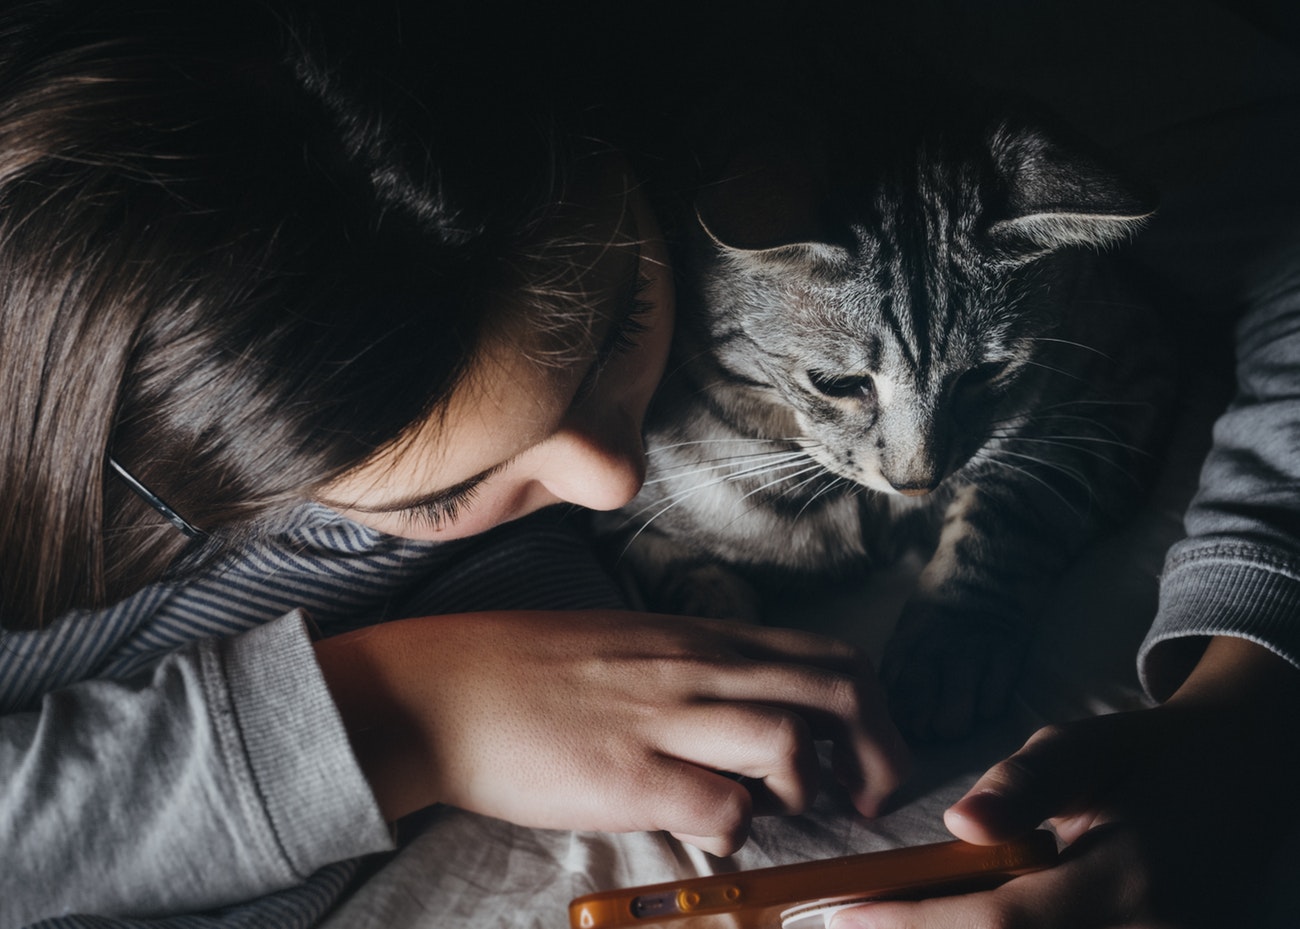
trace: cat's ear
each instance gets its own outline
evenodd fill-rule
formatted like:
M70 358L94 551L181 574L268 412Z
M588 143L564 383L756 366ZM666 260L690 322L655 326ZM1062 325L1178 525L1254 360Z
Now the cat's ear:
M988 229L990 237L1016 251L1027 250L1027 257L1071 246L1098 248L1130 238L1154 212L1156 197L1125 180L1077 141L1063 141L1058 134L1039 128L1004 121L991 133L989 145L1006 197Z
M759 260L837 262L847 255L846 249L835 240L834 225L825 213L826 185L818 172L818 153L768 146L754 148L733 159L721 178L701 188L695 202L698 224L710 240L725 251Z

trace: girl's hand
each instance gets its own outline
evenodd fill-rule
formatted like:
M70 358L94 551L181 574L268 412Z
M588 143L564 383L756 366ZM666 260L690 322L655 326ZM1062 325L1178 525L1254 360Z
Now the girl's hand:
M381 807L390 819L437 801L533 827L613 831L665 830L717 856L732 853L744 842L752 815L803 811L818 791L819 768L813 740L833 740L835 770L863 814L874 815L901 781L907 752L888 718L871 665L854 646L807 633L718 621L603 611L569 613L505 612L430 617L382 624L317 643L318 658Z
M1162 707L1089 719L1040 731L1016 754L988 771L946 815L945 822L957 837L983 845L1007 840L1049 820L1068 846L1056 868L1016 878L994 891L911 903L882 903L843 911L831 921L831 929L979 929L986 926L1001 929L1177 929L1247 925L1255 888L1281 835L1295 823L1293 793L1300 766L1300 735L1294 722L1300 709L1300 671L1247 640L1215 639L1184 687Z

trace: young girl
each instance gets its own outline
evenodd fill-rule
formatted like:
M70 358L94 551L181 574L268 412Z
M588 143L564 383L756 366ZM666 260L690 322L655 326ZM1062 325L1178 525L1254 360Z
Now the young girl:
M663 367L673 320L672 275L649 192L591 101L569 96L563 68L533 73L508 46L483 61L441 10L435 22L373 12L311 15L287 5L48 1L10 6L0 29L0 341L5 383L0 530L0 875L0 926L81 914L129 918L204 911L303 886L238 912L246 924L311 923L339 893L357 857L393 846L387 823L430 804L449 804L527 825L617 831L663 829L719 855L743 843L751 815L802 810L819 787L814 737L834 740L841 776L860 810L872 815L899 782L903 752L878 702L872 671L853 647L803 633L623 613L564 528L527 519L520 530L472 538L561 502L603 510L626 503L642 481L641 421ZM504 608L603 605L592 611L508 611Z

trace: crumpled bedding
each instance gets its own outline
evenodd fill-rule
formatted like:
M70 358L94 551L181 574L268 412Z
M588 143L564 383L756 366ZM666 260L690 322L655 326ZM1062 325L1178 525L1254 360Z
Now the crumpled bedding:
M1193 491L1211 420L1226 399L1227 378L1199 378L1157 490L1131 524L1088 551L1062 582L1044 612L1040 634L1009 714L968 740L920 749L914 774L894 811L871 822L860 815L831 787L803 817L758 820L744 849L729 859L712 858L661 834L608 835L530 830L451 809L437 808L401 824L410 839L351 895L325 924L336 929L406 929L459 926L563 928L570 898L593 891L715 872L752 868L948 839L940 814L984 771L1046 722L1140 707L1148 702L1138 682L1133 658L1155 609L1158 576L1167 546L1180 536L1182 509ZM1291 101L1291 111L1277 125L1300 126L1300 66L1292 49L1226 5L1190 0L1177 4L1134 4L1121 0L1067 6L1030 0L977 4L924 0L915 4L918 21L949 19L968 45L954 47L984 81L1033 91L1152 174L1168 193L1166 210L1135 248L1201 304L1229 301L1236 267L1225 255L1248 252L1256 224L1300 203L1300 139L1268 131L1263 147L1251 133L1271 124L1248 118L1248 128L1210 133L1218 148L1204 146L1204 126L1262 99ZM906 564L823 601L779 604L779 620L855 639L877 656L915 567ZM1277 888L1259 927L1300 925L1299 860L1280 862ZM1256 155L1292 165L1286 176L1248 169ZM1255 202L1243 201L1232 184L1254 185Z

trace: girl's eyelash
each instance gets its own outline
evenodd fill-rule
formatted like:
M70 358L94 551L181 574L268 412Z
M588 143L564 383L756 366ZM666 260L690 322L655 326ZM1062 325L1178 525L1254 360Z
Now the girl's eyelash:
M645 299L644 295L652 283L652 278L638 272L628 296L629 303L621 318L614 323L590 368L575 392L574 403L580 402L589 396L601 374L610 361L622 355L630 353L639 346L639 337L649 329L649 317L657 307L654 301Z
M617 325L610 342L610 347L605 359L634 350L639 344L638 337L646 332L649 327L647 318L655 307L654 302L645 298L645 293L652 284L651 278L639 272L630 299L630 308Z
M454 522L465 508L473 501L479 486L474 484L418 506L399 511L402 518L408 525L426 527L438 530Z

